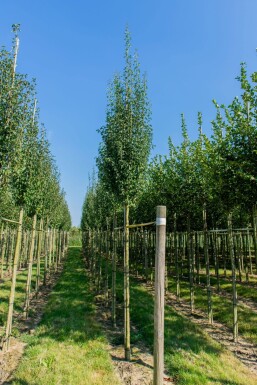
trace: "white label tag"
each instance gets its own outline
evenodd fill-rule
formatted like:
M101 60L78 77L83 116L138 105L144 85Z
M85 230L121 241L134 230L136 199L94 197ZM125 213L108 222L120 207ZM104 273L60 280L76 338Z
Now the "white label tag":
M156 218L156 225L166 225L166 218Z

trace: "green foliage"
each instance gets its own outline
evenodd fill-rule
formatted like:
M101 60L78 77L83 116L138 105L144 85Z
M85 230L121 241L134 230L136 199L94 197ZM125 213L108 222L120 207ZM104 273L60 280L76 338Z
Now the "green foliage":
M257 71L248 78L245 64L241 63L241 71L238 78L241 88L241 96L234 98L228 106L220 105L214 100L216 115L212 122L212 135L209 139L203 132L203 115L198 111L197 120L198 138L192 142L189 138L184 114L181 115L182 143L178 146L173 145L172 138L168 138L169 152L167 156L156 155L147 166L147 161L151 146L152 130L150 124L150 112L146 92L145 78L141 76L137 57L131 55L131 38L126 30L125 68L122 75L116 75L109 87L106 125L99 130L102 139L97 160L99 180L88 190L83 207L82 228L102 227L113 207L118 208L120 204L132 204L132 222L150 221L154 219L156 205L167 205L169 219L167 228L172 228L174 214L176 214L178 230L185 230L189 218L195 230L202 230L202 218L203 208L206 207L208 227L227 227L227 214L233 212L234 226L247 226L251 221L251 212L257 201L257 131L256 127L257 117Z
M142 186L144 173L147 163L151 147L152 133L152 129L150 125L150 111L147 96L146 78L141 76L137 55L131 56L131 42L130 33L126 29L125 40L125 67L122 75L116 75L112 83L109 88L106 121L106 125L99 130L102 138L102 142L99 149L99 155L97 159L97 163L99 170L99 177L108 191L114 195L119 203L133 203Z
M29 81L28 76L16 72L16 67L19 43L19 25L13 25L14 40L11 54L4 47L0 51L0 185L1 215L13 218L18 212L22 205L28 217L32 217L35 213L47 220L49 225L67 229L71 226L70 213L65 199L65 195L60 186L59 173L55 164L44 129L40 127L39 118L39 111L36 105L36 85L35 80ZM25 223L29 222L25 217Z

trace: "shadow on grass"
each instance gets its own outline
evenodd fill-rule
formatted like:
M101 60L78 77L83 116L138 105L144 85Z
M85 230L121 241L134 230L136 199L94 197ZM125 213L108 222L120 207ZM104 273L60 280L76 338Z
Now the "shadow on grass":
M257 316L256 311L244 306L238 305L238 314L239 332L243 337L248 339L252 343L257 344ZM233 332L233 314L232 299L225 297L219 296L215 291L212 296L213 316L214 320L220 322L224 324L231 330L231 335ZM207 313L207 294L206 289L198 286L195 286L194 290L195 294L195 306L203 311ZM188 282L184 282L180 281L181 293L181 297L189 303L190 299L190 293L189 286ZM174 280L169 280L169 290L174 293L176 289L176 284Z
M236 368L236 363L230 365L230 356L225 356L224 348L207 337L199 327L177 313L168 305L165 309L165 361L167 370L177 384L218 384L227 385L246 384L246 376L240 374L240 370ZM131 320L137 328L135 337L132 332L131 339L132 343L135 338L144 341L153 352L154 328L154 300L153 296L143 288L137 280L131 278ZM119 272L117 285L118 291L118 297L120 301L123 295L122 291L123 279L123 275ZM238 372L238 378L230 376L234 372ZM222 363L225 357L227 363Z
M18 384L21 385L30 385L27 381L21 380L20 379ZM9 382L4 382L4 385L12 385L13 383L13 381ZM34 385L36 385L35 383Z

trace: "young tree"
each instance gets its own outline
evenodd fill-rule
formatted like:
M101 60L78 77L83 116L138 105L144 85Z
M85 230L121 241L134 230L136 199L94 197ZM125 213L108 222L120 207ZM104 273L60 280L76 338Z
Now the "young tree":
M108 190L113 193L119 203L123 204L124 212L124 304L125 311L124 313L125 323L125 358L130 361L130 346L129 275L129 208L135 201L139 193L147 163L151 147L152 133L152 129L150 125L150 111L147 94L146 78L141 76L137 55L131 56L131 37L127 28L125 35L125 67L122 76L116 75L109 89L106 121L106 125L99 130L102 139L97 160L99 171L99 177Z

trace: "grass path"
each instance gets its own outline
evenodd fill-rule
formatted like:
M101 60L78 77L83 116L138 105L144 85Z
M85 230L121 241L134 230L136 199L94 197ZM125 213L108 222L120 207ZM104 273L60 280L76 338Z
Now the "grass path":
M63 272L57 284L52 291L41 322L33 335L24 335L23 339L27 344L27 348L13 379L9 384L16 385L103 385L116 385L120 383L114 371L108 352L106 339L103 334L99 325L95 320L95 308L93 304L93 296L89 289L89 283L85 271L79 248L70 248Z

